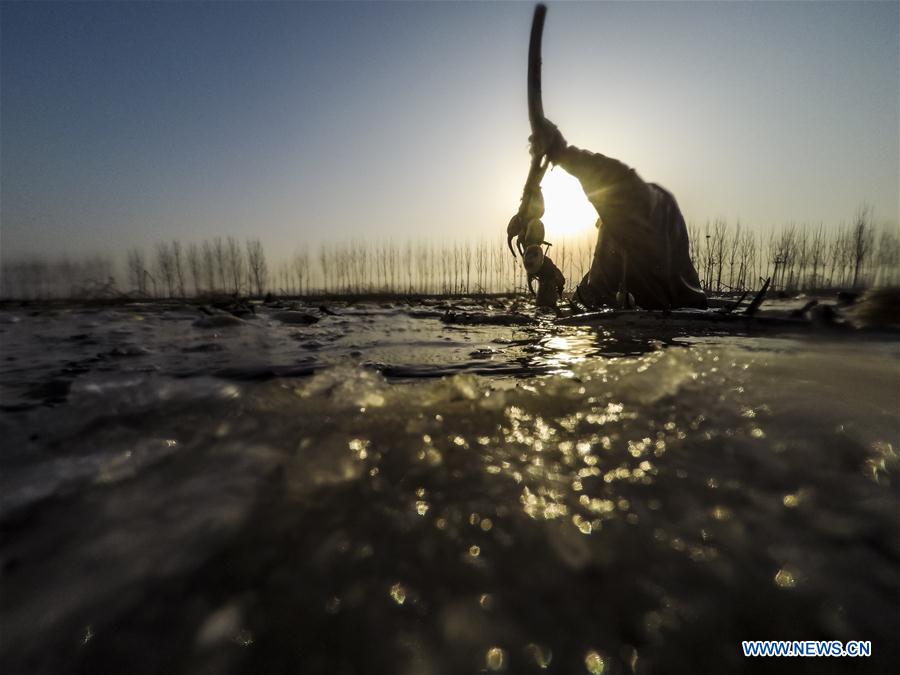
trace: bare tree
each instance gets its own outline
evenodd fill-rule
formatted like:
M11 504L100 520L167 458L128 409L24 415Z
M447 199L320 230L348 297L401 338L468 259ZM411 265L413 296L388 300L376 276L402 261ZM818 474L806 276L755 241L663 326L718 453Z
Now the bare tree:
M430 292L428 281L428 245L419 241L416 248L416 272L417 282L420 290L426 293Z
M234 294L239 295L241 291L244 274L244 261L243 250L236 238L232 237L228 237L226 245L225 259L227 272L230 285L230 289Z
M219 289L224 292L227 288L226 277L226 252L225 245L221 237L216 237L213 241L213 250Z
M193 286L194 294L197 295L201 294L203 264L199 246L193 242L189 244L187 251L187 264Z
M211 293L216 290L216 254L213 244L208 240L204 240L202 244L201 255L202 266L201 266L203 278L205 281L206 290Z
M144 272L146 268L146 262L144 254L142 250L136 247L128 250L127 255L127 274L130 287L140 295L146 295L146 278Z
M900 275L900 238L896 229L886 225L881 233L877 250L877 260L878 270L875 282L883 286L896 284Z
M413 245L411 240L407 240L404 251L404 267L406 268L407 280L407 285L406 290L407 294L411 294L413 290L413 276L414 264Z
M814 290L820 287L819 270L824 267L825 257L824 237L823 226L820 222L818 227L813 233L810 245L809 256L809 262L812 267L811 274L807 283L810 288Z
M165 286L166 297L173 297L175 286L175 274L173 256L170 245L166 242L159 242L156 246L156 266L157 278L161 280Z
M714 259L714 265L717 270L716 279L716 291L721 293L722 287L722 278L725 258L727 231L727 222L722 218L717 218L714 223L713 240L712 248Z
M185 276L184 263L181 243L177 240L173 240L171 244L172 261L175 281L179 296L185 298Z
M852 286L857 288L861 281L860 273L872 250L874 237L871 225L871 206L864 204L858 208L852 231L852 247L854 267Z
M799 228L795 241L796 243L796 252L795 256L796 268L796 274L793 287L798 290L804 288L804 273L807 267L810 247L808 229L805 225Z
M775 268L773 275L773 288L778 287L783 289L787 289L791 286L793 279L793 269L796 255L795 248L796 226L792 223L783 228L780 236L777 240L773 240L774 244L773 261ZM791 274L785 279L789 269Z
M702 253L702 259L704 271L702 273L703 286L708 290L712 289L711 288L713 273L713 262L714 258L712 242L713 236L710 229L710 221L707 220L704 232L704 240L705 244Z
M738 253L740 245L741 225L739 219L736 224L736 229L734 234L730 239L727 248L729 251L729 265L728 286L733 291L737 286L737 280L735 272L735 266L738 262L739 258Z
M747 286L748 277L754 261L756 248L756 240L752 232L748 230L743 232L740 238L739 253L739 270L737 283L737 287L741 290L745 290Z
M328 289L329 269L328 252L326 247L324 244L320 247L319 256L319 262L322 273L323 291L327 293Z
M695 269L702 272L700 247L701 235L700 228L692 222L688 226L689 257Z
M309 284L311 271L309 261L309 251L305 248L294 255L293 266L299 292L302 296L304 292L304 283L306 287L306 293L309 293Z
M267 284L268 270L264 251L261 243L259 239L247 239L247 262L250 276L250 280L258 297L263 295Z

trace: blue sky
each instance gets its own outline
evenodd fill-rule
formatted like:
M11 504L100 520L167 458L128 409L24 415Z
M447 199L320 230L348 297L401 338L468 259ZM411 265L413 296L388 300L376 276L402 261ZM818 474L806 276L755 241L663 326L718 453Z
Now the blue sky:
M173 237L188 241L218 235L259 236L272 252L330 240L434 237L445 240L500 236L517 204L528 162L525 69L532 3L2 3L0 18L0 236L3 254L117 251ZM897 226L900 196L900 2L650 3L551 3L544 36L544 107L571 143L624 160L645 177L674 191L689 222L723 216L757 228L803 221L835 225L850 218L861 201L874 205L876 219Z

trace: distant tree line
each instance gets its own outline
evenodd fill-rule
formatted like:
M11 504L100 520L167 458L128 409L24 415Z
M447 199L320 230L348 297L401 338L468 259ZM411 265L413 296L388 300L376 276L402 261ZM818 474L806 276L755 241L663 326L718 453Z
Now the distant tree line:
M442 243L432 242L354 241L320 246L315 252L305 247L271 267L260 239L215 238L184 244L177 240L158 242L151 251L133 247L126 252L123 269L110 256L90 256L81 260L29 258L3 262L0 294L5 298L30 299L109 297L160 298L183 298L223 294L244 296L383 293L455 295L522 292L527 286L520 259L511 256L502 238L490 241ZM894 227L875 228L870 207L859 208L853 221L838 228L792 224L764 232L720 219L689 226L690 255L707 292L717 293L758 288L762 280L771 276L774 289L790 292L900 285L900 234ZM556 240L549 254L564 273L571 291L589 270L596 241L595 230L578 237Z
M871 208L864 205L858 209L853 221L834 230L826 230L822 224L816 226L789 224L782 227L780 231L756 232L742 227L739 221L731 229L723 218L707 223L702 227L693 224L689 226L690 254L704 289L710 292L739 291L758 286L760 279L772 277L772 288L787 291L814 291L826 289L897 285L900 281L900 231L887 225L879 230L873 225Z
M223 238L217 237L198 244L193 242L184 247L179 240L157 243L150 258L139 248L129 249L126 254L127 286L129 292L142 296L163 297L186 297L206 294L225 293L243 295L263 295L268 289L269 273L264 249L259 239L248 239L243 244L234 237Z
M101 296L117 292L117 266L113 257L105 255L91 255L77 260L65 255L54 260L34 256L13 260L3 260L0 264L0 297L18 299L80 298Z

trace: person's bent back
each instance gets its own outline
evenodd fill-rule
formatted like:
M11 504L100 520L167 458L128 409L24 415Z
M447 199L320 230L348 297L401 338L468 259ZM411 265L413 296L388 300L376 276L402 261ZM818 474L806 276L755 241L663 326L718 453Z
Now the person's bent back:
M546 152L552 161L577 178L600 217L600 230L591 268L576 290L576 300L590 307L617 304L617 293L631 294L637 306L647 309L668 309L680 307L707 308L706 297L701 289L698 275L690 259L687 228L675 198L659 185L645 183L634 170L617 160L567 145L555 126L548 122L536 151Z

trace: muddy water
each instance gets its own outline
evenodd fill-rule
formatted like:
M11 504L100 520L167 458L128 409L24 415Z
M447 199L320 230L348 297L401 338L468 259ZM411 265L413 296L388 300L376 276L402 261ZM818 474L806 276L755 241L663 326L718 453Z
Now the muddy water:
M606 329L445 325L436 318L444 308L370 305L299 308L293 316L262 308L241 322L202 316L195 310L136 305L104 310L4 311L0 317L1 488L2 670L11 673L460 673L490 671L583 673L734 672L787 669L794 672L888 671L900 658L900 461L900 346L896 341L691 335L649 336ZM873 659L744 660L741 639L872 639Z

